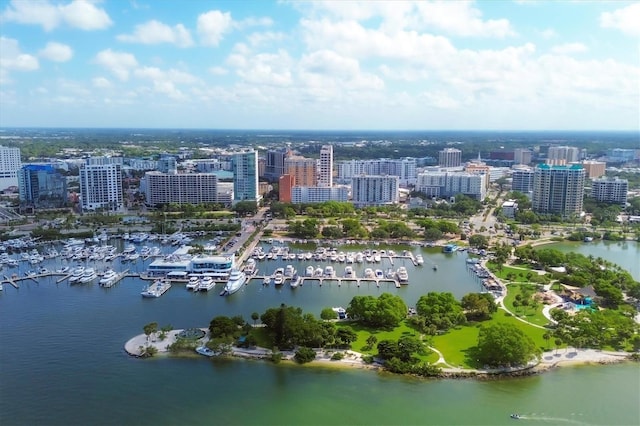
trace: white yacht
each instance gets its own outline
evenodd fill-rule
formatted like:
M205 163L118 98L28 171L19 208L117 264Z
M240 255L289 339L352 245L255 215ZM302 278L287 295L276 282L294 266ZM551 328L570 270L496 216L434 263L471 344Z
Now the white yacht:
M300 285L302 281L302 277L296 274L292 277L292 278L290 282L290 287L292 288L296 288Z
M94 268L86 268L82 276L78 281L83 284L91 282L97 278L97 276L96 272Z
M408 283L409 279L408 274L406 267L402 266L400 266L397 270L396 274L397 276L398 282L404 284Z
M375 279L378 280L382 279L384 278L384 274L382 270L380 269L376 269L375 272Z
M103 275L99 281L99 285L104 286L109 286L114 282L117 277L117 273L113 270L112 269L108 269Z
M324 277L333 278L335 275L335 271L333 267L334 266L329 265L324 268L324 272L323 273Z
M374 278L375 277L374 272L372 268L366 268L364 271L364 277L370 279Z
M72 283L79 281L81 277L82 278L85 268L84 266L79 266L75 268L74 268L70 277L69 278L69 282Z
M123 252L124 254L128 254L133 252L137 249L136 248L133 244L128 244L124 246Z
M317 267L314 271L314 277L322 277L323 273L323 269L321 267Z
M284 268L277 268L274 274L273 281L275 286L276 285L282 285L284 281Z
M244 285L247 280L247 276L236 268L232 269L230 274L229 279L224 289L220 295L230 295L238 291Z
M215 281L214 283L212 276L203 276L200 280L199 286L198 287L198 291L208 291L212 289L215 285Z
M312 277L314 274L314 270L315 270L313 266L311 265L310 265L306 267L305 275L308 277Z
M190 290L197 291L199 287L200 281L200 280L198 276L190 276L189 280L185 286L187 290Z
M293 275L297 272L291 264L287 264L284 270L284 277L288 278L293 277Z
M344 270L344 277L347 278L354 278L354 272L352 267L350 266L346 266Z
M416 255L415 260L417 265L423 265L424 261L423 256L421 254L417 254L419 255Z

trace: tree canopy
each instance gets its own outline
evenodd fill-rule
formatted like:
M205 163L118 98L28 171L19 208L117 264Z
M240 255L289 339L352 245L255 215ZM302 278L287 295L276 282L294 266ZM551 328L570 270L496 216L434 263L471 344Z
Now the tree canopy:
M372 296L355 296L351 301L347 309L347 313L349 317L362 322L364 324L374 327L391 328L396 327L407 314L407 307L401 297L387 293L383 293L377 299Z
M531 338L513 324L507 323L496 323L480 329L477 348L478 359L480 363L491 367L512 366L524 365L540 352Z
M451 292L431 292L426 295L421 296L416 304L416 311L418 315L424 319L424 326L428 329L445 331L456 325L463 324L466 320L462 307Z

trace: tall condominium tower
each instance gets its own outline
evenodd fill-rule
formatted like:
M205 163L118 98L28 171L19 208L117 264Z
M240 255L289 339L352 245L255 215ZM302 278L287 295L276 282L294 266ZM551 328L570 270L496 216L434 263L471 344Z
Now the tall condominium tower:
M80 189L81 197L81 206L83 211L93 211L97 209L102 209L110 211L121 211L124 207L123 203L122 176L121 165L114 163L112 159L108 157L96 157L87 159L85 164L81 165L79 172Z
M18 186L18 171L21 167L20 149L18 148L6 147L0 146L0 191L8 188L12 186Z
M269 150L266 154L264 177L272 181L277 181L279 177L285 174L285 159L291 156L293 154L289 148L283 148L281 149Z
M581 165L561 166L553 166L545 164L541 164L535 169L532 202L532 207L535 212L544 213L555 213L564 216L568 216L581 213L583 206L583 194L585 178L585 171Z
M547 163L553 165L562 165L571 163L579 161L580 154L580 150L576 147L564 146L551 146L548 150L547 159Z
M458 149L452 148L445 148L439 152L439 161L438 165L442 167L459 167L462 161L461 159L462 151Z
M332 145L324 145L321 149L320 154L320 158L318 164L318 187L333 187L333 149Z
M26 164L18 172L20 203L20 209L58 208L64 207L67 201L67 186L66 177L55 169L53 165L35 164Z
M601 177L592 180L592 189L591 194L597 201L618 204L625 207L627 202L628 184L628 180L616 177L614 178Z
M300 157L302 156L292 156L285 159L284 173L295 177L295 186L316 186L318 181L317 170L317 162L315 159Z
M396 176L383 176L363 175L352 178L352 200L354 205L358 207L384 205L397 203L399 199L399 178Z
M261 199L258 189L258 152L253 150L251 151L234 154L232 158L232 166L234 177L234 197L233 202L234 204L240 201L253 201L257 202Z

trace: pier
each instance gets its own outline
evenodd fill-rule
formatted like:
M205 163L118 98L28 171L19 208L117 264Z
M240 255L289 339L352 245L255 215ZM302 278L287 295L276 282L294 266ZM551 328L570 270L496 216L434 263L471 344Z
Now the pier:
M383 283L393 284L397 288L401 288L401 284L395 279L385 278L378 279L374 278L366 278L352 277L348 278L344 277L331 277L327 276L317 277L301 277L300 286L303 286L305 282L312 281L317 281L321 287L326 281L331 282L336 282L339 287L343 284L354 283L359 287L361 283L370 284L374 283L378 287ZM272 275L255 275L250 278L262 281L266 278L272 278ZM281 285L283 285L291 280L291 277L286 277ZM251 281L248 279L247 284ZM262 285L268 286L266 283Z

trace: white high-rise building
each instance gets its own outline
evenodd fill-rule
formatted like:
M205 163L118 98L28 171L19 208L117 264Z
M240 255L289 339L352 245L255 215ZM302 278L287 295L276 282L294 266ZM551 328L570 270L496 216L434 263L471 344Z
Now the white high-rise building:
M522 164L526 165L531 163L533 157L533 153L531 150L524 148L515 148L514 151L514 163L517 164Z
M352 178L352 198L353 204L357 207L386 205L399 203L399 180L397 176L383 176L363 175Z
M124 207L123 202L122 175L121 164L116 164L108 157L95 157L87 159L85 164L81 165L79 174L81 201L81 206L83 211L94 211L98 209L102 209L110 211L122 211Z
M145 173L145 186L146 204L152 206L170 203L186 204L219 203L218 190L218 180L216 174L206 173L165 173L157 171L153 171Z
M433 171L418 174L415 190L424 193L430 197L449 197L461 194L472 197L482 202L486 196L488 175L464 172Z
M344 202L348 201L348 188L343 186L327 187L316 187L294 186L291 190L291 201L293 204L318 203L332 201Z
M625 207L627 202L628 184L628 180L616 177L614 178L600 177L602 178L593 179L592 184L592 189L591 193L592 197L601 202L612 203L618 204Z
M416 158L403 158L401 159L383 159L361 160L348 160L338 162L336 166L337 170L337 181L344 183L350 182L352 178L363 174L368 175L385 175L398 176L400 186L415 185L416 179Z
M332 145L323 145L320 151L320 158L318 164L318 187L333 187L333 149Z
M512 177L512 191L518 191L524 194L531 194L533 190L533 185L535 173L533 169L527 168L519 168L513 170Z
M556 213L565 216L581 213L583 205L583 196L585 177L585 171L581 165L562 166L542 164L535 169L532 203L532 208L534 212L543 213Z
M439 152L439 160L438 165L442 167L448 168L453 167L460 167L462 163L461 157L462 155L462 151L458 149L454 148L445 148Z
M18 171L22 168L20 148L17 148L0 146L0 191L4 190L12 186L18 186Z
M580 151L577 147L563 146L552 146L548 148L547 160L547 164L556 165L563 165L579 161L580 157Z

